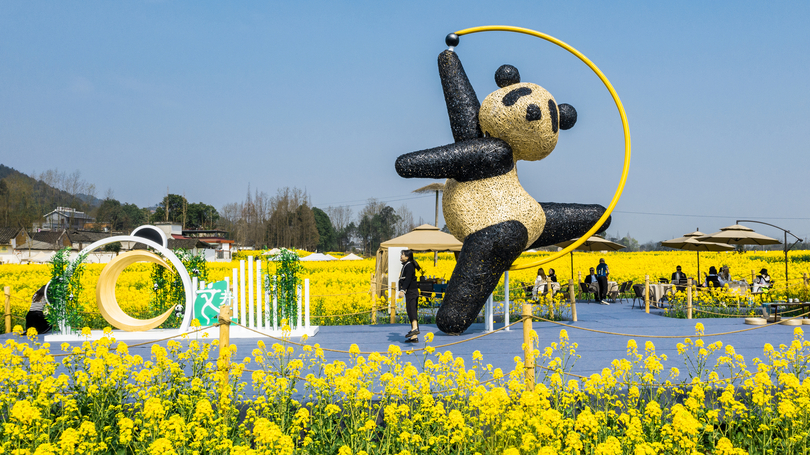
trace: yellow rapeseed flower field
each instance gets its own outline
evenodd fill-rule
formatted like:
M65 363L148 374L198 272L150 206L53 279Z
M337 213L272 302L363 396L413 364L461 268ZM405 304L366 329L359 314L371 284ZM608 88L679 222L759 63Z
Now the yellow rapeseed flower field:
M702 324L695 325L695 336L686 339L677 347L690 380L676 381L679 371L664 371L654 343L647 341L642 350L632 338L627 343L627 355L599 373L584 377L568 373L578 345L561 329L559 340L544 348L532 336L536 384L527 383L523 359L516 357L513 371L503 371L485 363L480 353L474 353L470 365L450 352L435 350L427 339L425 348L405 353L394 344L386 351L365 353L352 346L349 361L328 361L321 346L307 344L296 350L287 338L270 346L261 341L241 362L234 344L221 352L218 342L170 340L165 347L154 343L148 356L131 355L126 344L107 338L73 347L66 343L59 350L37 342L34 332L26 339L10 339L0 346L0 454L154 454L158 455L359 454L514 454L731 454L768 453L789 455L806 453L810 431L810 343L797 326L790 346L764 346L761 358L750 359L750 364L730 346L717 342L704 344Z
M321 318L320 323L339 324L369 323L372 304L381 309L387 306L383 298L373 301L369 293L371 279L376 261L372 258L358 261L305 262L301 277L310 279L312 314L317 316L334 315L351 315L334 318ZM617 282L631 281L642 284L647 274L654 283L661 277L668 278L679 264L689 276L697 277L696 253L671 251L667 252L622 252L598 253L574 252L574 281L578 279L578 271L586 276L589 267L597 265L600 257L605 258L611 272L610 279ZM751 282L751 273L767 267L774 283L769 299L785 299L785 274L783 253L776 251L765 252L750 251L746 252L701 253L701 274L707 272L710 266L729 266L732 278ZM0 287L11 286L13 295L12 312L16 323L21 323L28 309L31 295L49 279L48 265L0 265ZM123 309L135 315L145 314L152 298L151 265L136 264L127 268L121 275L116 288L116 297ZM790 253L789 274L790 297L807 297L802 274L810 272L810 251L795 251ZM83 279L84 290L79 299L90 319L102 325L96 308L95 287L104 264L88 264ZM433 254L416 254L424 275L449 280L456 261L451 253L441 253L435 267L433 263ZM537 272L536 268L510 272L510 296L514 301L526 298L517 283L533 283ZM217 281L231 276L232 269L240 267L238 260L227 263L208 263L209 281ZM555 270L559 281L564 283L571 278L572 272L570 255L541 266L548 272L551 267ZM550 255L550 253L524 253L515 264L528 264ZM503 279L495 292L496 297L503 298ZM253 255L260 258L260 252L241 252L241 256ZM274 264L265 262L265 271L269 265L272 273ZM728 301L739 299L729 296Z

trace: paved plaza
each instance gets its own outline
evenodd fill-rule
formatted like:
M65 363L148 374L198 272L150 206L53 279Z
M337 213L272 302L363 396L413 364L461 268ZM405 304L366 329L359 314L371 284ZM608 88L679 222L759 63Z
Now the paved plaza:
M577 306L579 322L565 322L563 326L546 322L533 322L533 328L539 336L541 349L559 340L560 329L567 328L570 341L578 344L577 352L581 357L570 371L580 375L590 375L610 366L613 360L627 357L627 341L634 338L643 353L646 340L653 341L658 354L667 354L668 360L664 363L665 371L672 367L679 368L684 379L686 370L682 357L677 354L676 344L683 342L683 338L667 339L648 338L644 335L674 335L694 337L695 323L702 322L707 335L752 328L756 326L745 325L742 318L678 319L663 317L657 309L646 315L643 309L631 308L631 302L606 305L579 302ZM434 325L421 326L420 344L403 343L407 325L382 324L371 326L322 326L319 333L306 342L310 344L318 343L322 347L347 351L353 342L363 351L386 351L391 344L399 345L403 351L424 346L424 334L433 332L435 337L431 345L436 346L472 338L484 333L484 323L473 324L462 336L450 336L438 331ZM515 367L514 357L522 355L522 332L520 324L503 331L446 348L439 348L437 352L449 350L456 356L463 357L468 367L472 364L472 355L475 350L482 352L485 363L508 372ZM726 345L733 345L737 353L744 356L749 369L754 368L752 358L763 357L763 347L767 342L777 348L780 344L789 344L793 339L795 327L778 324L745 332L704 338L707 344L720 340ZM231 339L238 349L236 358L243 359L256 347L258 338ZM349 362L349 354L326 352L326 360ZM150 346L133 347L130 352L146 358L150 356ZM608 332L617 332L639 335L631 337L577 330L578 327ZM413 357L413 364L421 364L421 352L418 357ZM55 353L59 348L57 342L50 347ZM0 339L5 340L14 335L3 335ZM494 328L503 327L497 321ZM275 341L265 339L269 345Z

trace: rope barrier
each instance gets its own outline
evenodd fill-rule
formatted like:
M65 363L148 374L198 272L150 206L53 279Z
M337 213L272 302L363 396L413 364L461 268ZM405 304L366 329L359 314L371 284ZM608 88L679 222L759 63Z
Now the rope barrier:
M487 336L499 332L522 322L526 318L522 318L517 321L507 326L502 327L493 331L489 332L473 337L459 341L436 346L429 346L435 349L443 348L463 343ZM286 340L268 335L238 323L232 323L232 325L238 326L267 338L303 347L309 346L312 347L312 345L294 342L290 340ZM332 349L319 347L322 351L349 354L369 355L374 354L388 354L388 351L362 351L354 352L343 350ZM403 351L403 353L409 353L422 351L428 348L424 347L425 348L420 348Z
M317 294L311 294L310 297L319 297L338 296L355 295L366 294L370 294L370 292L369 291L365 291L363 292L344 293L338 294L321 294L315 295Z
M204 331L211 328L220 326L222 323L217 323L209 326L200 328L190 332L185 332L172 336L154 340L128 345L127 344L127 348L131 348L143 346L169 340L171 339L183 337ZM52 357L62 357L67 356L74 355L74 353L65 353L63 354L53 354Z
M691 338L697 338L719 336L746 332L772 326L780 323L784 321L803 317L810 314L810 312L805 312L805 313L777 322L740 330L718 333L698 335L693 334L685 336L659 335L645 335L621 333L604 331L575 326L553 321L537 316L532 316L534 319L559 325L569 328L603 334L629 337L642 338L672 339Z
M341 317L359 315L365 315L370 314L371 310L371 309L368 310L363 312L351 313L347 314L329 315L311 315L310 318L322 318L337 317ZM381 307L378 311L381 311L385 309Z

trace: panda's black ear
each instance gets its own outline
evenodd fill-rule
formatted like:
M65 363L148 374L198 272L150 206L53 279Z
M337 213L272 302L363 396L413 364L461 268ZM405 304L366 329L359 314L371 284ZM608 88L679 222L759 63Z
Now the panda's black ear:
M517 68L511 65L505 64L500 67L496 70L495 77L496 84L501 88L511 85L516 84L520 82L520 77L519 72Z
M558 106L560 119L559 124L559 128L563 130L567 130L573 127L577 120L577 113L575 109L572 105L566 104L559 104Z

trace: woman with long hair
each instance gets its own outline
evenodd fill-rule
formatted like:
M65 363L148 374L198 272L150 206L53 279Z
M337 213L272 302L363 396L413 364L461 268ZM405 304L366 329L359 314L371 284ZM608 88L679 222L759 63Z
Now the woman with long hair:
M44 315L44 307L46 303L45 294L46 286L43 286L38 289L32 297L32 301L29 312L26 315L26 330L32 327L36 329L38 334L44 334L50 332L51 327Z
M416 275L416 270L421 270L421 266L413 259L413 250L402 250L400 258L403 265L399 279L399 298L404 297L406 302L406 309L411 325L411 329L405 336L407 342L417 342L420 333L418 325L418 299L419 293Z
M533 300L537 300L539 292L541 295L544 291L544 288L548 283L548 278L545 273L543 268L539 268L537 274L535 283L532 292L532 296Z

